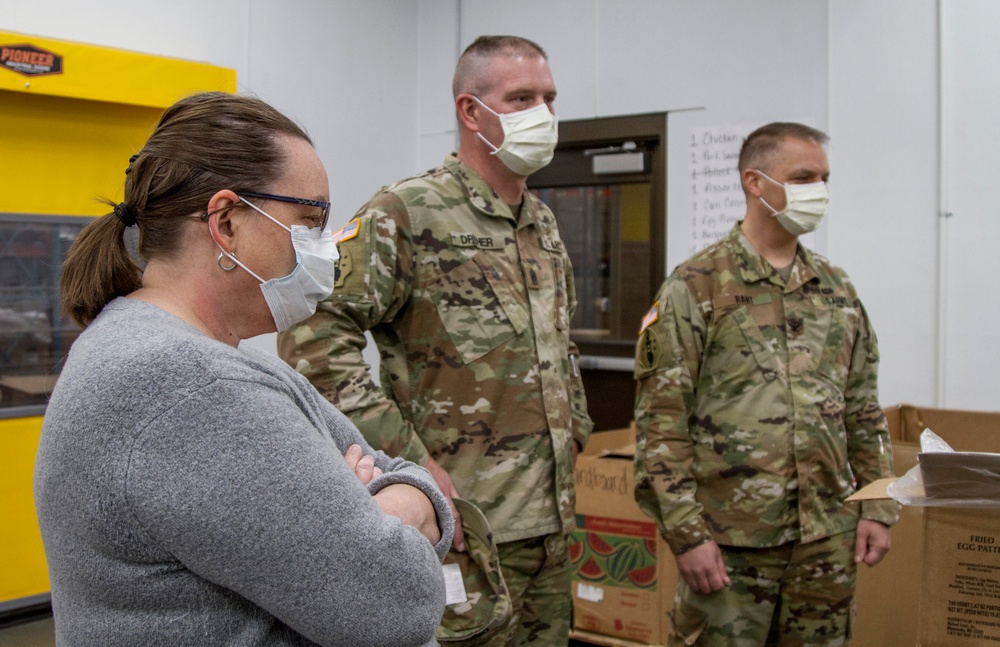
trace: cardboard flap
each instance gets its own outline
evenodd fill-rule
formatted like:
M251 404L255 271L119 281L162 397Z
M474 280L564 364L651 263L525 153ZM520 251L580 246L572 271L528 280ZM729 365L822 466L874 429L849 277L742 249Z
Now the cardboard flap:
M634 457L636 448L636 435L634 427L592 433L581 455L593 457L611 457L630 458Z
M887 489L890 484L899 479L895 477L876 480L863 488L846 499L846 501L856 501L891 499L887 492Z

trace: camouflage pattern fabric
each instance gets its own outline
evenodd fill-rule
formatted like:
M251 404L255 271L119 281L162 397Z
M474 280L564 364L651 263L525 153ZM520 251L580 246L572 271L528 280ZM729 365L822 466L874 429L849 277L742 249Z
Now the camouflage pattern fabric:
M571 369L570 355L578 352L569 339L569 322L576 304L571 265L550 209L527 191L518 215L474 172L450 154L443 166L390 186L377 193L337 235L340 258L334 292L312 318L279 336L279 354L356 423L372 446L424 465L431 456L448 472L459 494L485 512L498 543L568 531L574 524L574 478L570 442L585 444L591 428L581 379ZM380 349L381 388L374 383L362 358L367 329Z
M662 286L654 306L645 317L636 350L637 417L636 498L642 510L653 518L675 554L684 552L713 538L722 546L768 547L798 540L807 542L856 529L859 511L844 501L858 487L894 474L887 425L877 397L878 349L869 320L846 273L800 245L787 282L750 246L737 223L728 236L678 267ZM898 518L898 503L865 502L860 515L890 525Z
M572 612L571 579L573 570L565 535L559 533L496 545L492 542L488 524L480 512L463 499L455 499L466 536L466 552L449 551L444 564L459 564L468 601L447 606L436 636L441 643L456 647L506 647L535 645L539 647L563 647L567 644Z
M454 565L460 569L467 600L447 605L436 635L439 642L465 645L476 644L486 644L492 637L504 632L513 614L513 607L500 565L499 551L488 522L480 510L463 499L455 498L454 502L461 518L466 550L462 552L451 549L444 561L445 566Z
M855 614L854 597L856 566L853 560L856 533L846 532L809 543L792 542L772 549L723 547L723 558L732 584L719 591L708 594L694 593L681 579L671 614L673 629L667 641L668 647L759 647L764 645L786 647L844 647L850 637Z
M566 536L561 533L498 545L501 565L514 603L513 614L504 631L495 635L489 641L468 643L472 645L490 647L563 647L567 646L572 612L571 581L573 566L569 556Z

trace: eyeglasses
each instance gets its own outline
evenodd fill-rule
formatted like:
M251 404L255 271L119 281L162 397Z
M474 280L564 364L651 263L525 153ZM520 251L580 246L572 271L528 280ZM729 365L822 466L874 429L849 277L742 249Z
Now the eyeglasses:
M242 191L238 195L254 198L279 201L289 203L321 208L321 221L320 228L325 228L328 220L331 204L330 202L326 201L262 193Z

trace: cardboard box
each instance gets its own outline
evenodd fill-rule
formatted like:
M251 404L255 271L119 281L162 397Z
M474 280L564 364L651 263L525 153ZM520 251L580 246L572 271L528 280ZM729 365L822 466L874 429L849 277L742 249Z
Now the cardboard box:
M917 638L919 594L924 547L923 508L905 507L901 510L900 518L891 531L891 549L882 562L872 568L863 565L858 568L855 600L856 616L852 631L851 647L915 647ZM948 412L921 409L910 405L897 405L886 409L896 474L901 475L917 464L920 434L926 426L923 422L924 411L933 411L934 430L950 428Z
M655 560L657 567L655 589L632 588L584 579L578 571L588 561L587 544L573 549L578 558L573 584L574 614L574 637L596 645L664 644L670 629L669 613L677 583L676 564L668 546L659 538L651 519L642 514L634 500L632 458L636 447L633 428L594 433L576 466L578 530L574 535L575 542L586 542L588 531L612 545L636 534L610 532L603 520L616 518L637 523L638 534L656 539ZM892 549L879 566L859 568L856 599L857 613L850 647L913 647L918 644L921 590L925 568L925 508L905 506L899 521L892 529ZM886 408L896 474L901 475L917 464L920 433L929 427L958 451L1000 452L1000 414L929 408L903 404ZM947 642L920 645L958 645L988 644ZM601 603L585 598L591 594L604 596ZM926 550L936 551L937 535ZM594 588L583 588L584 598L579 596L579 584ZM600 560L595 558L596 565L604 569ZM587 529L588 516L593 529ZM1000 554L994 556L1000 564Z
M968 647L993 644L1000 640L1000 510L904 506L899 523L892 530L892 548L883 562L872 569L863 566L858 570L857 617L851 647ZM959 451L1000 452L1000 414L901 406L887 409L897 474L901 475L917 464L920 433L928 427ZM886 498L887 481L880 481L856 494L855 498Z
M594 433L576 463L577 530L572 534L570 552L576 566L572 584L574 611L574 637L598 644L664 645L670 628L669 613L678 580L675 561L667 544L661 539L653 521L641 512L634 498L633 458L635 451L635 429L621 429ZM606 636L617 640L600 642L598 636Z
M994 645L1000 642L1000 509L928 508L925 513L925 552L927 559L924 568L918 637L918 644L927 647L956 647Z
M1000 412L981 412L943 409L915 406L907 403L886 408L885 413L889 422L890 436L894 442L898 440L903 444L918 449L920 433L929 428L946 440L957 451L1000 453ZM897 466L897 473L902 473Z

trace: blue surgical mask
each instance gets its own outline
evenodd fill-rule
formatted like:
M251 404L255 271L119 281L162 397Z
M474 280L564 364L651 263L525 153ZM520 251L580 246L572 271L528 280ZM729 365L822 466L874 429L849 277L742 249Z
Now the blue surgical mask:
M244 203L290 233L297 263L289 275L275 279L265 280L249 269L234 256L223 251L223 255L246 271L261 283L261 290L271 313L278 332L282 332L291 326L305 320L314 313L319 302L328 297L333 291L335 276L335 268L339 255L336 243L331 235L320 227L310 228L299 225L288 227L245 199L241 198Z

